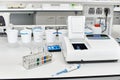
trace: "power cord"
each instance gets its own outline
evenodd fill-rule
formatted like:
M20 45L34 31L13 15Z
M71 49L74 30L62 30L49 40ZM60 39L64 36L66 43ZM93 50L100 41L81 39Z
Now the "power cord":
M105 28L102 32L102 33L106 31L107 29L107 23L108 19L107 21L108 14L110 11L110 9L109 8L105 8L104 10L105 16Z

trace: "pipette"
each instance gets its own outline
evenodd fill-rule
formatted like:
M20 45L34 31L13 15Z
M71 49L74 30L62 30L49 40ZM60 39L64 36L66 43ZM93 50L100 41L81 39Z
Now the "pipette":
M52 75L52 76L56 76L64 73L67 73L80 68L80 64L75 64L69 67L66 67L66 68Z

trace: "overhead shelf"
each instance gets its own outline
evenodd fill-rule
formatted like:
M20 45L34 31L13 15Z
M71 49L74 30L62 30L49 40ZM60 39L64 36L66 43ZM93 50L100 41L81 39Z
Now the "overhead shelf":
M0 12L26 12L30 11L28 12L35 11L42 11L46 12L53 11L69 11L67 12L72 11L82 11L82 9L72 9L74 10L70 9L58 9L60 10L56 9L48 9L44 10L38 9L0 9Z
M31 0L0 0L0 12L16 12L14 11L19 12L23 11L21 12L28 11L26 12L30 11L28 12L33 11L82 11L83 9L83 5L90 4L98 5L97 4L101 5L99 4L104 5L111 5L115 6L113 5L118 5L120 4L120 0L56 0L58 1L54 0L33 0L35 1ZM115 7L114 11L120 11L119 7ZM66 3L61 3L64 2Z
M83 6L79 3L26 3L28 4L22 3L6 3L8 4L4 4L0 5L0 11L82 11L83 10Z

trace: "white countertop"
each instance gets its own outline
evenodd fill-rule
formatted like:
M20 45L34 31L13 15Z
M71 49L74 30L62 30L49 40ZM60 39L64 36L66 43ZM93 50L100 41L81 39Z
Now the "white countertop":
M70 65L71 64L67 64L64 60L62 53L52 53L53 55L52 62L43 65L33 69L27 70L22 66L22 57L26 55L30 52L28 48L21 46L20 44L12 45L8 43L7 44L7 39L3 37L0 37L0 44L1 42L0 49L0 79L12 79L35 78L58 78L75 77L80 77L97 76L120 75L120 61L112 63L91 63L81 64L81 68L68 73L62 74L58 76L52 76L50 75L54 74L59 71L63 70L65 67Z

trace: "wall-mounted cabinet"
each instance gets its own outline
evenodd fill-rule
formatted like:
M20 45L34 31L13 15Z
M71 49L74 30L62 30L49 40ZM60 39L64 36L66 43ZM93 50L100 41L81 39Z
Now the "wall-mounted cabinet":
M16 25L34 25L34 13L18 13L20 14L16 13L11 13L10 16L10 23Z
M43 24L51 25L55 25L53 24L58 25L66 25L67 20L66 22L68 16L75 16L75 12L36 12L35 19L36 24L39 25L45 25ZM79 13L79 14L76 15L83 15Z
M66 25L67 23L67 17L69 16L82 15L82 12L77 12L77 13L73 11L67 12L68 11L64 12L66 11L62 12L63 11L59 12L50 11L48 12L23 12L11 13L10 16L10 23L14 25Z

